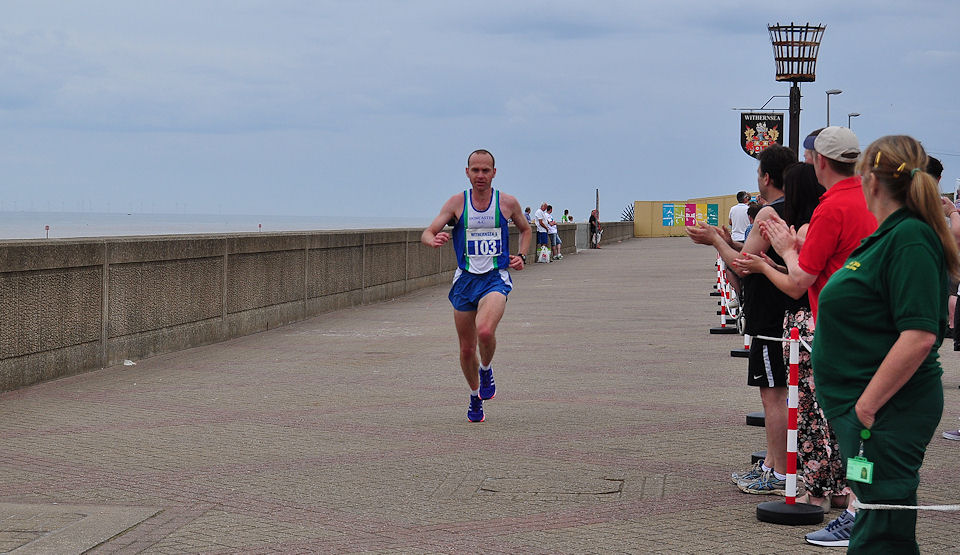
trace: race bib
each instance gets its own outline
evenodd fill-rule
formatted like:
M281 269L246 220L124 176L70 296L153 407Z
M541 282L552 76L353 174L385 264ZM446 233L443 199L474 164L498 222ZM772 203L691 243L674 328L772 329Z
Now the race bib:
M483 228L481 229L466 229L466 248L468 256L499 256L503 252L501 228Z

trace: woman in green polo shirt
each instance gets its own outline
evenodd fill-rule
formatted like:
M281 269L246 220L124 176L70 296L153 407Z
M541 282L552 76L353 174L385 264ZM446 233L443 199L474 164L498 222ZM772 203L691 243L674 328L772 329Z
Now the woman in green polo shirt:
M927 156L918 141L906 136L886 136L872 143L858 164L867 205L877 219L880 228L852 252L846 264L832 276L820 294L813 363L817 397L839 441L842 456L847 462L849 484L862 504L916 505L920 468L926 448L940 420L943 406L941 371L937 353L946 323L946 292L949 273L957 276L960 265L956 245L944 222L936 181L926 172ZM848 552L919 553L915 535L916 510L865 509L858 514ZM857 478L850 478L850 469L856 469Z

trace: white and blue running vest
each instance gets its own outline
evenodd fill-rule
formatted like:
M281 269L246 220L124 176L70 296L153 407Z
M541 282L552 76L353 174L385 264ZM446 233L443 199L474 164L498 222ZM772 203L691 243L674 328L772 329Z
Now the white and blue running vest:
M477 274L481 274L494 270L507 270L509 266L509 229L507 220L500 211L499 198L499 191L491 189L492 199L487 209L483 211L476 210L472 203L472 190L464 190L464 207L462 215L454 227L453 234L454 249L457 255L459 270Z

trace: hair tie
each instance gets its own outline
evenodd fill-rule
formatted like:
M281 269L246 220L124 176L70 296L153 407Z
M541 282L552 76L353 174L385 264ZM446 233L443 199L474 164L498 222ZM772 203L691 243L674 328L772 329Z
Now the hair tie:
M911 170L910 175L911 179L914 177L917 172L922 171L918 168L915 168Z

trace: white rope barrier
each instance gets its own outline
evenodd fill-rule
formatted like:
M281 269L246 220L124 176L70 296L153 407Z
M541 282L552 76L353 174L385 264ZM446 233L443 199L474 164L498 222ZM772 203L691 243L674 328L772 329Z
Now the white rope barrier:
M906 506L883 504L875 504L863 503L856 499L851 506L857 509L890 510L922 510L945 511L960 511L960 505L942 505L920 506Z
M772 337L757 335L755 338L771 341L786 343L791 340L780 337ZM799 339L800 343L807 351L812 353L812 347L804 339Z

